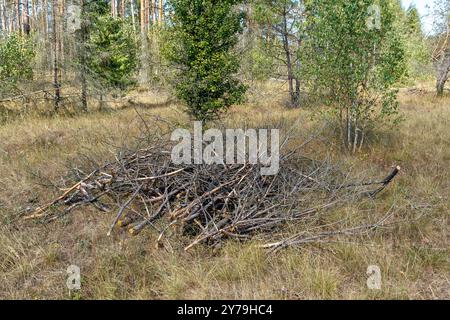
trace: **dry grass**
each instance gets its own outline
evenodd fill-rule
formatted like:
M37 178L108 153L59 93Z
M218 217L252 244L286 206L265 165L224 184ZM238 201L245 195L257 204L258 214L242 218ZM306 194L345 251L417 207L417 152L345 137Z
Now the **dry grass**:
M64 183L62 179L70 167L89 168L89 161L101 162L113 156L117 146L129 144L139 133L141 120L132 108L75 117L38 118L32 117L7 123L0 127L0 298L19 299L171 299L179 298L200 299L210 298L251 299L411 299L450 298L449 230L450 162L450 97L438 100L431 92L415 94L403 92L400 98L405 120L397 129L382 135L362 153L352 158L333 150L333 157L357 170L377 175L388 171L391 165L400 164L404 169L400 178L377 202L377 213L381 216L391 207L395 207L397 217L407 221L391 230L380 230L369 238L343 239L332 243L292 248L270 256L254 243L243 244L231 242L217 252L201 246L189 253L183 252L183 239L172 239L173 248L157 249L153 246L155 235L149 230L139 237L131 239L108 238L106 234L111 217L105 218L88 208L80 210L75 214L49 225L9 224L11 220L27 207L52 198ZM253 103L232 110L228 118L231 125L269 123L275 126L300 118L299 132L308 132L316 126L307 110L285 110L279 100ZM73 293L65 287L67 266L80 265L82 274L82 291ZM366 285L368 265L380 265L382 272L383 288L379 291L369 290ZM348 207L331 213L325 218L331 220L345 217L357 221L362 214L359 207ZM143 116L160 115L179 119L179 114L169 108L140 108ZM316 143L311 147L317 155L339 148L335 145Z

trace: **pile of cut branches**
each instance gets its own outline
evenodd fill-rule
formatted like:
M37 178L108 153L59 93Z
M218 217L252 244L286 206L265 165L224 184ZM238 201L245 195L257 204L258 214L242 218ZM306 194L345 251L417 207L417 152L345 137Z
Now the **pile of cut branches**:
M169 229L175 227L192 239L186 250L201 243L218 246L226 239L248 240L260 235L271 235L270 240L288 224L316 219L316 215L338 205L366 197L374 197L394 179L401 168L396 167L387 178L380 181L360 183L349 182L346 174L333 167L327 162L315 161L302 156L297 152L282 152L279 174L272 176L262 176L260 165L174 165L171 160L170 152L172 144L159 138L160 143L152 142L153 147L120 153L114 161L83 175L79 174L79 180L59 197L26 216L24 220L52 221L70 213L76 208L87 205L96 207L99 211L115 213L108 235L125 229L130 235L137 235L150 226L159 231L159 244ZM289 237L278 242L266 245L269 248L279 248L300 243L304 243L345 232L344 229L336 232L309 237L310 241L297 237ZM378 227L381 221L354 229L359 231Z

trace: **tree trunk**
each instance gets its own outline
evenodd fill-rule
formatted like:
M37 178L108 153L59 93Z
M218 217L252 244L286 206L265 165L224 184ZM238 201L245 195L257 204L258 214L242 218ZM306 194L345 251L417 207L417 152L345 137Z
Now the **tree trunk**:
M3 1L1 2L0 3L0 9L1 29L3 34L6 34L6 22L5 9Z
M141 34L144 34L145 32L145 7L144 0L140 0L140 20Z
M36 29L36 4L37 0L31 0L31 16L32 18L30 24L32 30L35 31Z
M117 3L115 2L118 0L111 0L111 15L112 17L116 17L117 13L117 6L116 8Z
M59 109L61 99L61 95L59 79L59 62L58 51L59 47L58 42L58 0L53 0L52 10L53 20L53 39L54 53L53 70L53 74L54 98L54 105L55 111Z
M297 107L299 106L300 102L300 82L298 78L297 77L293 77L295 78L295 84L294 101L294 106Z
M15 10L9 10L8 16L9 20L8 18L9 24L9 31L11 34L14 30L14 21L13 23L14 18L14 14L13 11Z
M447 50L442 56L442 58L436 63L437 75L437 80L436 84L437 94L439 96L443 96L444 92L445 85L449 77L450 67L450 50Z
M134 0L130 0L131 13L132 21L132 25L134 33L135 35L137 31L136 28L136 24L135 9Z
M58 29L59 27L58 35L59 33L58 40L58 44L59 66L59 75L60 81L59 79L60 85L62 82L62 73L64 70L61 66L65 66L64 43L64 29L65 23L64 25L63 20L60 21L58 20ZM58 14L58 19L60 18L59 17L64 17L65 15L65 0L60 0L59 3Z
M23 28L24 32L27 36L29 35L31 31L30 18L29 4L29 0L25 0L23 9L21 10L23 11L22 13L24 22L23 23Z
M157 20L157 0L148 0L146 1L151 1L152 5L151 3L152 19L152 24L155 25Z
M87 80L86 75L87 71L86 69L87 59L86 46L88 34L88 26L87 22L85 18L85 10L84 1L82 0L80 2L81 10L81 14L82 22L81 20L80 41L80 52L79 50L80 58L80 72L81 90L81 94L82 112L88 112L87 89Z
M282 33L283 47L285 52L286 60L286 64L288 76L289 93L290 101L290 107L297 107L298 105L297 91L294 87L294 81L296 81L296 85L300 86L299 85L295 78L293 68L292 57L291 50L289 42L288 19L286 10L284 10L283 15L283 28Z
M125 0L121 0L120 3L120 15L123 19L125 16L126 8L126 4Z
M20 35L21 33L21 24L20 19L21 21L20 8L20 0L16 0L15 3L15 23L16 21L15 27L15 31L19 31Z
M151 8L151 0L145 0L145 18L146 30L149 30L149 26L151 25L150 14L151 10L153 10L153 8ZM152 21L153 23L153 20Z
M8 31L7 9L6 5L5 0L3 0L1 4L0 4L2 8L2 12L1 16L2 22L2 29L5 34L8 34L9 30Z
M148 29L149 23L149 16L150 18L149 9L149 0L142 0L140 1L144 2L144 9L143 7L144 13L144 33L146 33Z
M148 40L147 35L149 19L149 0L140 0L141 18L141 42L140 59L141 65L139 73L139 85L146 85L148 82L148 64L149 64L147 52L148 52Z
M48 42L48 20L48 0L43 0L42 17L43 31L46 42Z
M162 26L164 18L164 5L163 0L159 0L159 6L158 10L159 16L158 23L161 27Z
M99 102L99 110L102 111L105 109L105 103L103 93L100 93Z

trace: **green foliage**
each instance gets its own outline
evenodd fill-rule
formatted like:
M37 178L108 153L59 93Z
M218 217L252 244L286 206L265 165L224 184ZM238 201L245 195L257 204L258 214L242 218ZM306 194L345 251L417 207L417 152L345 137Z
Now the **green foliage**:
M84 0L83 4L85 13L84 14L86 19L90 20L95 19L95 17L107 15L110 13L110 1L106 0Z
M264 81L270 78L275 68L275 60L271 52L273 49L269 44L259 40L260 39L251 39L242 57L241 64L242 71L246 79L253 81Z
M251 62L251 72L253 79L261 81L269 78L274 68L274 60L272 56L266 53L271 50L265 44L261 44L256 46L250 52Z
M301 67L298 57L298 53L302 45L302 39L305 34L303 28L304 17L302 10L302 5L303 1L293 0L251 0L254 7L252 18L258 23L261 33L261 37L267 44L267 48L263 54L270 57L276 65L272 65L272 69L277 70L278 74L284 74L288 81L289 95L289 101L287 105L291 107L296 107L300 106L301 72Z
M403 31L407 65L407 75L408 79L417 80L429 76L432 72L432 67L430 54L430 50L425 37L422 31L420 15L415 5L408 8L404 17L403 26Z
M242 101L246 88L236 77L240 67L238 55L233 50L238 42L238 34L243 30L243 15L237 11L236 5L240 4L240 0L225 0L221 1L207 0L173 0L172 4L174 12L173 20L163 52L168 61L175 65L178 71L173 81L177 97L186 104L189 114L194 118L201 121L208 121L217 117L230 106Z
M135 83L133 76L135 73L138 65L137 46L130 24L126 21L122 19L113 18L107 15L103 15L95 18L90 21L90 32L87 47L87 64L90 72L94 79L99 82L99 86L113 89L124 90Z
M408 9L406 13L407 23L407 30L409 34L422 34L420 15L417 9L414 5L413 5L408 8Z
M264 81L269 79L272 75L276 67L276 61L274 57L277 53L275 49L274 43L271 38L271 35L267 21L274 21L275 15L266 0L251 0L248 4L252 9L246 17L247 20L257 24L257 26L250 27L243 38L240 47L243 54L241 62L242 72L244 75L246 80L253 81Z
M279 23L280 19L279 15L277 15L277 11L273 9L280 7L281 2L292 1L290 0L251 0L252 9L252 16L251 18L255 20L258 24L263 25L269 21L274 24Z
M402 40L394 24L396 16L392 4L388 1L380 1L375 8L372 0L349 1L345 0L307 0L305 4L307 15L306 27L309 31L302 53L302 71L312 88L322 95L326 94L325 102L329 105L334 107L334 113L340 120L340 130L343 142L348 149L355 151L365 141L364 133L373 126L379 125L390 119L395 119L398 107L395 95L391 88L405 73L405 55ZM380 21L376 16L378 8L380 12Z
M33 78L33 72L32 65L35 52L32 40L28 38L14 34L0 41L0 93L2 92L15 91L19 82L25 80L29 80Z

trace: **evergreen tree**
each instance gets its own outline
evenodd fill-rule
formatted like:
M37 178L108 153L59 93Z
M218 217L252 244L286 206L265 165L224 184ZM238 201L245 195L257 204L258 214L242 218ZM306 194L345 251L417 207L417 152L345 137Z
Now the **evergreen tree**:
M134 76L138 65L137 44L134 39L132 27L127 21L121 18L114 18L107 15L103 15L91 20L89 39L87 45L87 63L90 74L98 83L101 88L116 89L122 92L135 83Z
M420 15L417 9L413 4L405 12L403 24L403 33L406 52L407 70L407 75L409 79L417 80L418 79L423 78L430 74L431 68L431 61L429 51L424 34L423 33Z
M173 0L172 3L174 15L170 32L170 36L166 41L164 52L167 59L179 70L173 80L176 95L187 106L189 114L197 120L204 121L215 119L230 106L243 100L246 89L236 76L240 68L238 56L233 50L238 42L238 36L243 30L243 15L238 11L237 6L240 2L239 0L225 0L221 1L209 0Z
M407 10L406 14L407 20L407 29L408 33L413 34L422 34L421 20L420 15L417 9L414 5L411 5Z

